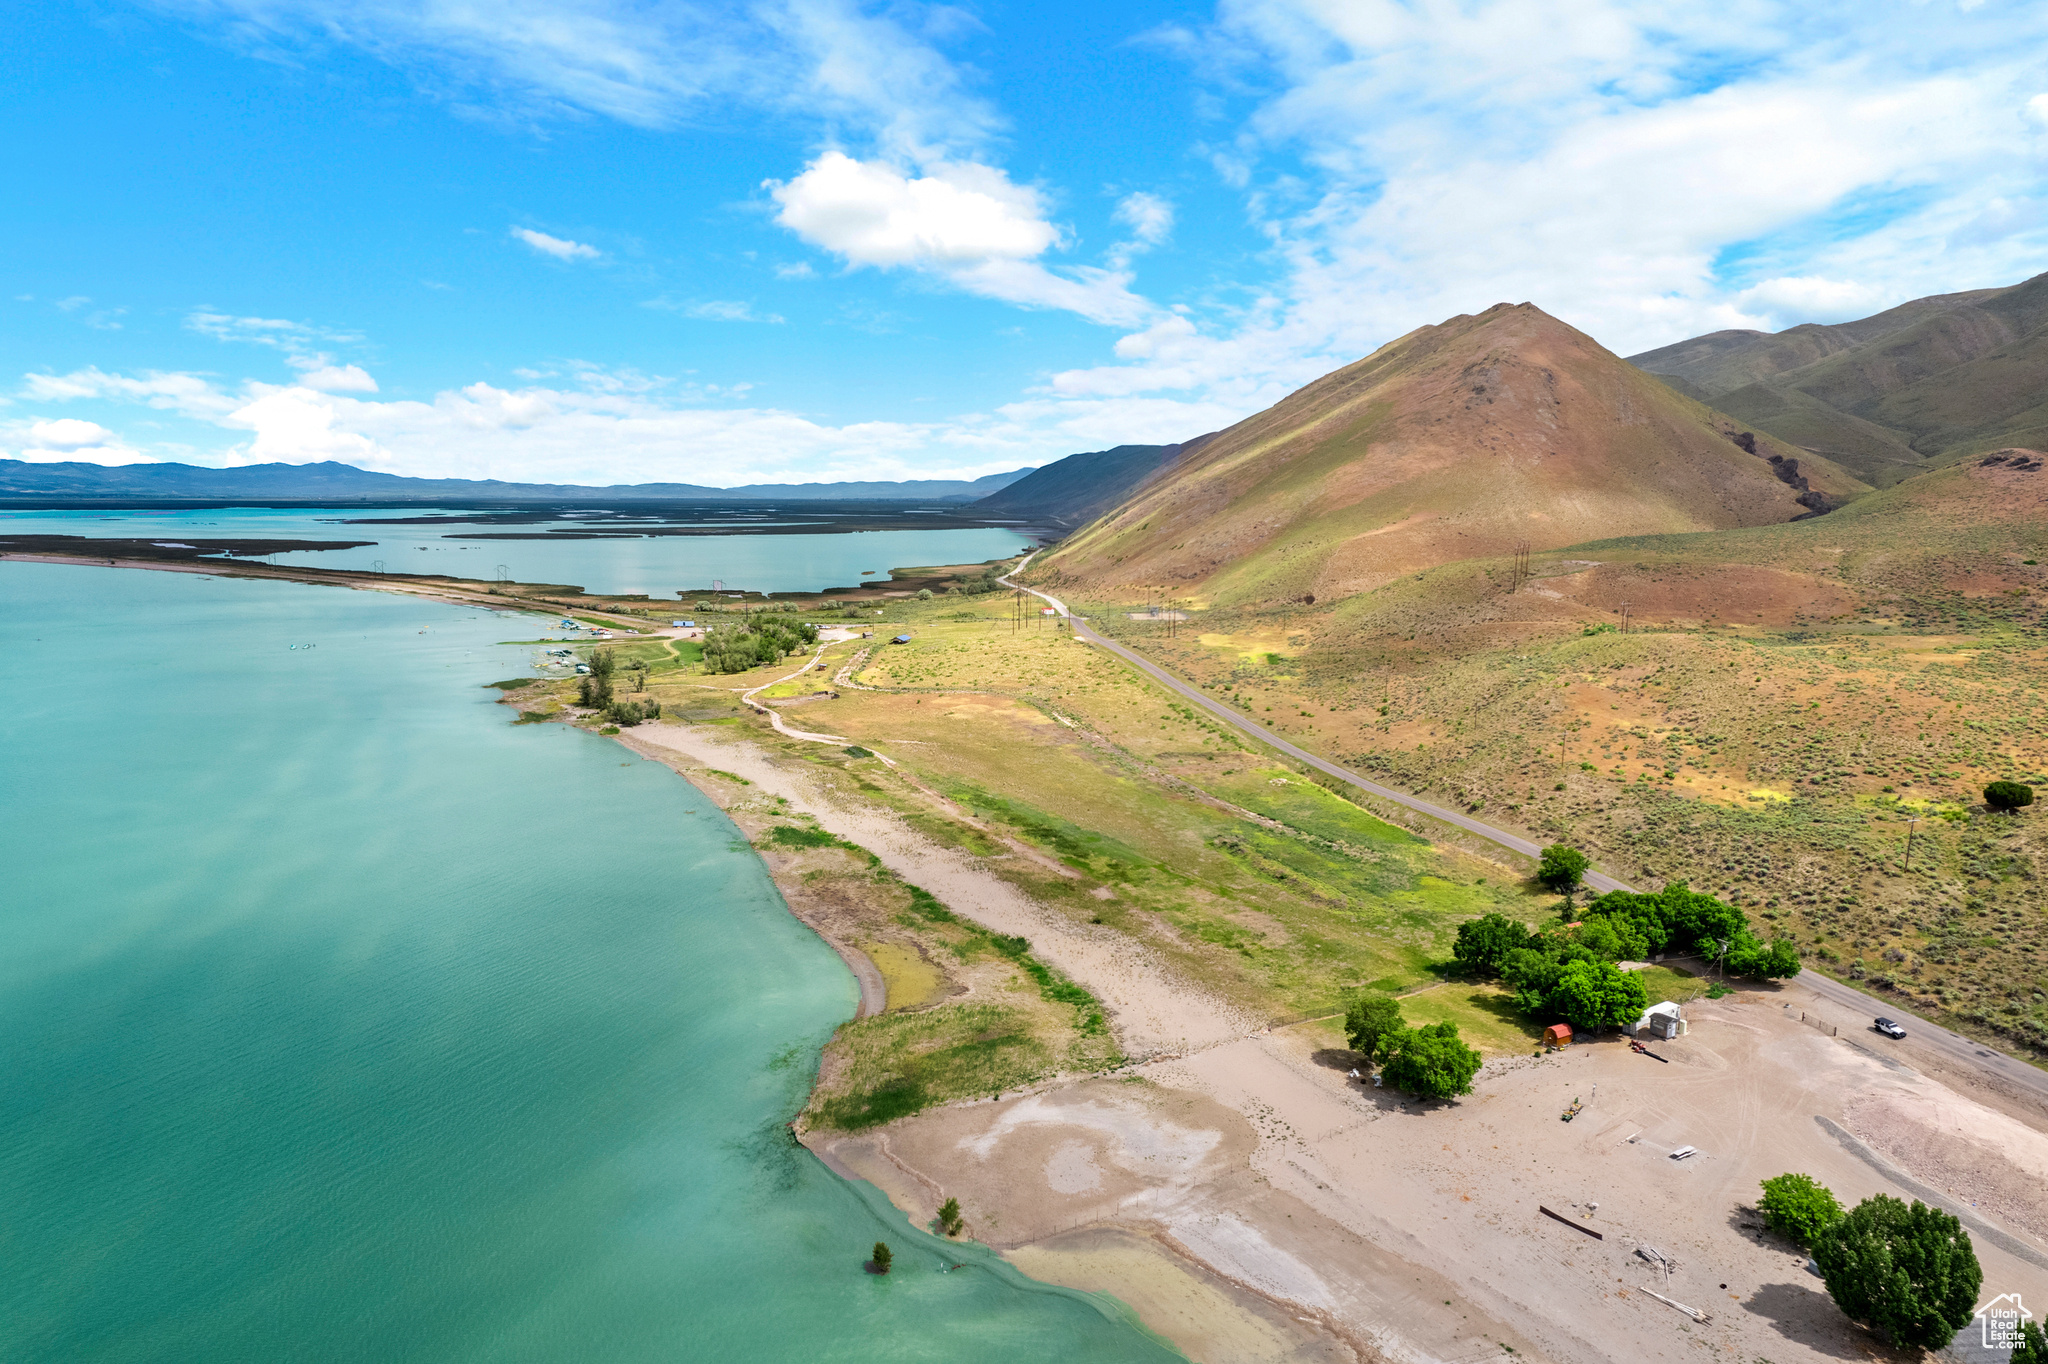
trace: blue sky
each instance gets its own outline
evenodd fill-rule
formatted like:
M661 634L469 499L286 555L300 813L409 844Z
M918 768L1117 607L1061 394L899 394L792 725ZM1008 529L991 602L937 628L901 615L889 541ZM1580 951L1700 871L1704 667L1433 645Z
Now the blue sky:
M591 0L96 0L10 8L0 22L8 195L0 198L0 453L29 460L343 461L408 474L585 482L971 476L1128 441L1173 442L1231 422L1414 327L1503 301L1533 301L1624 353L1721 327L1840 320L1928 293L2014 282L2048 266L2048 10L2015 3L1850 4L1228 0L1223 3L873 5L817 0L707 6Z

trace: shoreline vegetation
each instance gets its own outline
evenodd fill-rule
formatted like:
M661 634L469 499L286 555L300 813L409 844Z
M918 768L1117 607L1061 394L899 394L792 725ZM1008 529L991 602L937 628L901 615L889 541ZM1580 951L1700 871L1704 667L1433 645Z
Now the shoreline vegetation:
M1621 1046L1593 1044L1550 1058L1508 989L1451 969L1459 926L1491 914L1532 927L1554 924L1557 901L1526 860L1405 811L1344 792L1189 706L987 583L988 565L918 569L877 588L774 600L824 629L793 655L720 675L647 616L762 610L760 598L659 606L449 580L405 580L238 563L127 564L408 592L471 607L561 610L636 633L606 642L620 694L659 705L660 721L615 726L575 704L575 678L509 679L499 690L520 721L579 723L677 771L726 812L764 862L791 909L854 968L862 1005L825 1048L813 1093L791 1130L840 1175L872 1182L916 1222L956 1199L964 1230L1042 1281L1116 1296L1195 1359L1362 1359L1419 1348L1540 1358L1651 1357L1670 1326L1654 1313L1595 1347L1572 1319L1602 1310L1613 1284L1556 1280L1524 1264L1533 1236L1498 1205L1512 1193L1565 1197L1524 1170L1475 1191L1468 1171L1526 1153L1537 1140L1574 1186L1631 1185L1608 1147L1565 1150L1516 1114L1558 1108L1557 1087L1605 1082L1598 1103L1644 1081ZM1910 1169L1927 1136L1872 1096L1891 1073L1800 1022L1814 1002L1793 984L1747 984L1687 1007L1695 1031L1736 1037L1748 1103L1809 1105L1771 1130L1770 1173L1803 1159L1835 1187L1858 1188L1885 1155ZM1411 1026L1453 1025L1485 1058L1471 1098L1428 1105L1371 1085L1372 1059L1348 1049L1341 1014L1362 990L1394 995ZM1311 744L1325 719L1285 664L1286 636L1195 641L1233 667L1227 698L1299 710L1282 731ZM1929 1079L1927 1104L2001 1131L2028 1123L2025 1103L1974 1086L1970 1101ZM1709 1039L1665 1044L1691 1067L1700 1121L1726 1099L1699 1088L1731 1064ZM1752 1254L1741 1231L1718 1210L1684 1223L1716 1264ZM1808 1118L1814 1104L1873 1137L1879 1153L1853 1167ZM2006 1166L1952 1173L1995 1208ZM1147 652L1198 678L1197 653L1145 638ZM1785 1348L1772 1330L1716 1328L1746 1349ZM1660 967L1651 998L1696 992L1697 980ZM2048 1237L2021 1197L2006 1225ZM1808 1074L1833 1074L1827 1100L1805 1097ZM1566 1128L1575 1139L1610 1131L1614 1117ZM2004 1158L2021 1169L2034 1158L2015 1135Z

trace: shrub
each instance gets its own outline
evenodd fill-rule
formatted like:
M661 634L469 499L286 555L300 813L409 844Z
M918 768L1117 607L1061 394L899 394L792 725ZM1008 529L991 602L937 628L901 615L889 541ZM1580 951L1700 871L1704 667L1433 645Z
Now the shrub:
M1368 992L1355 998L1347 1008L1345 1019L1345 1033L1352 1049L1366 1055L1376 1064L1386 1059L1384 1050L1405 1027L1399 1004L1391 995L1381 992Z
M839 846L842 841L825 830L791 825L779 825L771 829L769 835L770 842L776 846L809 849Z
M1830 1296L1848 1317L1868 1325L1893 1346L1941 1350L1972 1317L1975 1299L1982 1284L1982 1273L1969 1238L1955 1216L1915 1201L1910 1205L1881 1193L1863 1201L1819 1237L1812 1250Z
M1802 1247L1811 1248L1820 1236L1843 1218L1842 1209L1831 1191L1804 1173L1787 1173L1761 1181L1763 1193L1757 1204L1770 1227Z
M1472 1092L1471 1081L1482 1063L1478 1052L1461 1042L1456 1024L1447 1022L1401 1031L1391 1040L1389 1057L1383 1069L1386 1083L1422 1098L1441 1099Z
M2030 786L2006 780L1990 782L1983 790L1984 801L1993 810L2011 812L2033 804L2034 792Z
M889 1273L893 1257L890 1249L885 1242L877 1241L873 1246L871 1262L876 1272L882 1274Z
M933 599L934 594L928 587L920 590L916 594L916 600L923 601L929 601Z
M1536 878L1546 887L1560 893L1569 893L1579 887L1590 860L1580 851L1567 845L1557 844L1542 848Z
M949 1196L939 1208L937 1218L941 1231L949 1237L958 1235L963 1226L964 1222L957 1198Z
M858 745L853 745L845 748L846 755L858 759L874 756L872 751Z

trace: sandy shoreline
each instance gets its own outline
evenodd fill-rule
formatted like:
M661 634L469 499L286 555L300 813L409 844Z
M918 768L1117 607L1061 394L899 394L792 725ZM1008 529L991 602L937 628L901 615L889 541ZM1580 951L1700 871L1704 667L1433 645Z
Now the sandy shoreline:
M1850 1201L1880 1191L1908 1197L1931 1187L1995 1227L2021 1255L1978 1236L1987 1290L2048 1292L2048 1126L2023 1097L1958 1088L1846 1037L1825 1037L1797 1019L1827 1007L1795 984L1695 1006L1693 1034L1665 1046L1666 1066L1601 1042L1550 1059L1494 1058L1459 1105L1426 1107L1348 1080L1348 1054L1327 1021L1265 1030L1180 980L1132 941L1046 912L978 859L929 843L889 810L850 800L734 727L655 724L619 736L635 751L673 766L726 808L766 798L877 854L889 869L993 930L1029 936L1034 950L1101 996L1127 1053L1144 1060L1128 1071L935 1108L858 1135L811 1131L803 1139L838 1174L871 1182L920 1225L947 1195L961 1199L972 1235L1042 1281L1116 1296L1197 1361L1553 1359L1559 1361L1694 1359L1700 1349L1781 1363L1890 1355L1840 1315L1793 1249L1757 1232L1752 1206L1761 1177L1806 1169ZM1668 1285L1633 1251L1654 1243L1681 1263ZM1537 1214L1539 1203L1605 1232L1597 1242ZM1702 1326L1641 1293L1653 1288L1710 1314ZM1827 1130L1838 1124L1883 1158L1860 1158ZM1590 1097L1587 1111L1567 1127L1556 1114L1573 1097ZM777 877L800 918L801 880ZM753 783L740 789L702 775L713 767ZM1703 1157L1674 1165L1668 1151L1697 1144Z

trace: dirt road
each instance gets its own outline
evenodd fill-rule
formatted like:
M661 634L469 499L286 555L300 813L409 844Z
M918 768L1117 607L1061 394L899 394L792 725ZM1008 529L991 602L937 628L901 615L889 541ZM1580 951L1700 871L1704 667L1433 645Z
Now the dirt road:
M1092 629L1083 618L1075 617L1063 602L1049 594L1000 578L1048 602L1070 625L1076 637L1114 652L1166 687L1228 723L1304 763L1354 787L1446 823L1533 859L1540 855L1541 847L1532 841L1372 781L1306 751L1157 666L1139 654ZM1585 882L1598 891L1633 890L1630 886L1600 872L1588 871ZM1021 572L1033 556L1026 556L1016 571Z

